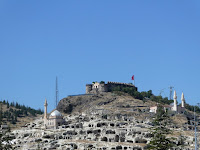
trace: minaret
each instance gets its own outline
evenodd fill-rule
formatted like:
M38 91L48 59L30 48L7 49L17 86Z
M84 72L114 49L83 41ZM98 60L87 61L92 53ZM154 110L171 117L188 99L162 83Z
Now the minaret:
M182 91L181 100L181 107L184 107L185 103L185 100L183 92Z
M44 110L45 110L44 113L44 120L48 119L47 118L47 106L48 106L46 98L45 97Z
M174 105L173 110L176 111L177 111L177 97L175 89L174 91L174 98L173 96L174 100Z

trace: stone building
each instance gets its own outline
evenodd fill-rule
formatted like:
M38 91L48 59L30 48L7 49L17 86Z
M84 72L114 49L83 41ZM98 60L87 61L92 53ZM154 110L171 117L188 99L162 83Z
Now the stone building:
M134 87L135 89L136 90L137 90L137 86L136 88L133 84L124 83L116 82L107 82L107 84L103 82L95 82L91 84L86 84L86 94L96 94L104 92L111 92L113 88L118 87L122 88L127 87Z
M47 109L48 103L47 105L47 101L45 98L45 102L44 107L45 107L44 116L44 127L47 128L54 128L54 129L58 128L58 126L62 125L65 121L63 118L62 114L57 110L55 109L51 112L49 116L47 116Z
M164 105L163 107L165 111L171 111L172 110L172 106L170 105ZM158 106L152 106L154 107L150 107L150 112L156 113L158 108Z

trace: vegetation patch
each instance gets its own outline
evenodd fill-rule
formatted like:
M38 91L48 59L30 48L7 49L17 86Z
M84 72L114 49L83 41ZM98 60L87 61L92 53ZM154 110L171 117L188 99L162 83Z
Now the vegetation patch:
M36 117L37 114L43 114L43 111L40 109L37 110L30 107L24 105L20 105L20 104L16 102L16 103L13 102L9 103L8 101L2 100L4 101L0 101L0 125L3 124L7 124L9 122L11 124L16 124L18 120L18 118L29 116Z

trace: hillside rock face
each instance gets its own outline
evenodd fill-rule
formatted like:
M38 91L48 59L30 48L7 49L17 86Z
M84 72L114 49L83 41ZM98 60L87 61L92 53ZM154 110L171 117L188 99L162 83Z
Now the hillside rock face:
M105 105L116 100L116 96L112 95L110 94L112 93L105 93L107 94L92 95L88 95L74 96L70 96L61 100L56 108L60 111L64 113L81 112L86 110L84 109L88 109L92 107L97 106Z
M18 130L14 130L11 134L16 138L12 141L14 149L25 150L29 149L32 150L37 149L50 150L54 149L63 150L71 150L75 149L80 150L144 150L146 145L151 139L150 129L152 126L150 120L153 114L149 113L149 106L154 105L151 101L144 103L143 101L134 99L127 95L118 96L111 93L105 93L107 94L95 95L73 96L62 99L58 105L58 110L63 113L66 123L62 125L57 129L45 129L42 117L38 119L22 128ZM186 147L183 149L192 150L194 145L193 132L183 131L188 129L174 126L169 128L174 129L174 133L177 138L177 142L178 144L180 132L185 138L185 143Z
M60 128L55 130L47 129L42 128L42 120L40 119L31 124L26 128L22 130L15 130L12 134L17 138L13 141L15 148L20 149L34 149L38 147L44 149L83 149L81 150L88 149L129 149L142 150L145 145L149 139L150 135L147 128L150 126L146 123L141 123L134 120L125 121L121 118L115 118L115 121L112 121L109 119L98 118L97 116L92 116L88 117L87 115L75 115L66 117L67 124L60 126Z
M78 115L69 115L65 117L66 123L65 125L59 126L59 129L45 129L42 118L36 120L25 127L19 130L14 130L11 134L15 138L12 142L15 149L24 150L32 150L37 149L50 150L54 149L63 150L71 150L75 149L82 150L86 150L90 149L95 150L144 150L145 146L149 141L152 135L149 132L149 128L152 127L148 120L140 121L133 117L129 117L121 115L104 117L104 116L96 114L91 115L83 114ZM194 143L192 136L186 136L186 144L187 146L183 149L192 150ZM177 128L176 132L179 130Z
M61 100L58 105L57 108L60 112L68 114L75 113L80 113L84 112L86 113L95 112L99 112L107 114L121 114L138 116L139 119L143 115L142 120L145 115L149 116L149 106L152 106L156 104L152 102L148 102L144 103L143 101L135 99L132 97L128 95L121 95L121 96L111 93L103 93L105 94L91 95L71 96L68 97ZM143 112L141 116L140 112Z

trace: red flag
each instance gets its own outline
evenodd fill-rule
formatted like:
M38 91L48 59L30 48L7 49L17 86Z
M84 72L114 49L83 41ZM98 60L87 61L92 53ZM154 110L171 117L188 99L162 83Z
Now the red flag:
M132 77L132 80L134 80L134 74Z

